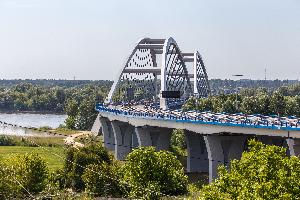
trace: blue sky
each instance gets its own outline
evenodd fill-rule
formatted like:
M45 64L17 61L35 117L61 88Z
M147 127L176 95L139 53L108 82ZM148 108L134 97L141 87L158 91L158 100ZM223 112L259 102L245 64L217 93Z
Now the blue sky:
M162 38L172 36L176 40L182 51L190 51L199 50L205 62L209 78L231 78L231 74L244 74L245 78L264 79L264 68L267 68L267 78L272 79L298 79L300 75L300 0L188 0L184 1L174 0L122 0L26 0L0 0L0 78L40 78L71 79L75 76L79 79L113 79L124 62L136 41L143 37Z

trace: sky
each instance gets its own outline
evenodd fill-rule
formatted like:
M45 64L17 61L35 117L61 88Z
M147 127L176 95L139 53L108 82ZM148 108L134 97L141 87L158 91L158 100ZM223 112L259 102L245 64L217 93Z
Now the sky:
M201 53L204 60L209 78L233 79L232 74L243 74L244 78L259 79L264 79L264 71L267 70L267 79L298 79L300 75L300 0L165 0L40 0L0 0L0 79L73 79L110 80L114 79L138 40L143 37L158 38L174 37L182 52L192 52L197 50Z

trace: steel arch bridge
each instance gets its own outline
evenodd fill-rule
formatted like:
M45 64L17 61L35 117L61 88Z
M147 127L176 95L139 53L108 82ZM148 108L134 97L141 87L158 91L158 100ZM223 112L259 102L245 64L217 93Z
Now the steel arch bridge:
M165 93L174 94L180 94L175 98L182 100L192 95L204 97L209 95L209 84L204 64L199 52L189 53L182 53L173 38L157 39L144 38L138 42L122 67L112 87L105 104L97 104L96 109L99 113L91 131L95 133L102 133L104 146L108 149L113 150L116 158L123 161L134 148L141 146L153 146L158 150L168 150L170 145L172 130L177 129L183 129L187 146L187 172L208 172L210 182L217 178L217 169L220 164L229 167L230 161L234 159L240 159L247 140L254 137L265 143L288 147L288 154L300 156L300 118L294 117L264 116L258 114L254 115L217 113L207 111L203 112L196 110L184 111L180 109L171 109L173 104L172 94L169 96ZM125 101L125 105L119 104L120 100ZM191 73L189 73L189 67L193 68ZM126 104L126 100L133 103ZM158 102L161 109L157 109Z
M159 39L143 38L137 42L129 56L120 70L115 80L106 100L106 103L113 103L123 101L130 102L149 101L159 104L161 109L168 109L172 103L178 100L182 102L190 96L195 95L199 97L206 97L209 95L210 91L208 79L204 63L200 54L198 51L191 53L182 53L175 40L171 37L164 39ZM192 69L192 73L189 73L188 66ZM176 98L171 98L176 96Z

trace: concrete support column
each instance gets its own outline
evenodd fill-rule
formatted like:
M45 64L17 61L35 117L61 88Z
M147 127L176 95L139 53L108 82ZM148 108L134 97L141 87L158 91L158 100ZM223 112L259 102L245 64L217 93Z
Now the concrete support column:
M188 156L187 159L187 171L190 172L207 172L209 171L209 167L208 156L204 139L202 135L193 132L187 131L186 130L185 135L186 139Z
M109 150L115 150L115 142L114 135L110 121L107 118L101 117L100 116L99 121L101 126L103 137L104 143L104 147L108 149Z
M151 132L152 143L156 148L156 150L168 150L170 146L170 142L172 131L172 129L161 128L158 130L155 129L155 130Z
M229 136L211 135L207 135L209 136L204 136L204 138L206 145L208 154L209 166L209 182L212 182L218 176L217 171L218 166L220 165L224 165L229 166L230 162L230 160L234 159L238 159L240 158L243 151L246 139L246 137L244 136Z
M141 127L136 127L135 130L137 137L138 142L138 146L142 146L144 147L148 146L152 146L152 142L150 133L149 129Z
M118 160L124 160L126 157L130 152L132 148L132 134L134 130L134 128L130 125L128 123L124 123L116 121L113 121L111 122L114 134L115 140L115 158Z
M139 146L152 146L156 147L156 150L167 150L169 149L171 134L171 129L160 128L156 128L154 129L151 127L136 127L135 129L138 141Z
M293 156L299 156L300 154L300 139L293 138L290 138L286 139L290 155Z

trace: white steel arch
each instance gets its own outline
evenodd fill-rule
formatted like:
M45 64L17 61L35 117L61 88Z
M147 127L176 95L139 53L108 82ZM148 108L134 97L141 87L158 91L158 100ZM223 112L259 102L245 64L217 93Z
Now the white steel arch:
M161 96L162 91L180 91L181 100L192 94L193 88L191 85L190 78L194 78L194 92L198 93L200 86L195 88L195 84L207 84L204 88L209 88L208 86L207 76L203 62L199 53L182 53L179 48L175 40L171 37L165 39L158 39L144 38L139 40L131 53L120 70L113 84L106 100L106 103L112 103L116 101L128 101L132 100L137 101L146 99L156 101L158 96L160 99L160 107L164 109L168 109L168 103L172 100L167 98L166 99ZM186 66L186 62L194 62L194 74L189 74ZM206 77L205 82L198 81L199 74L197 69L202 69ZM161 59L157 58L161 55ZM160 64L156 62L160 60Z

